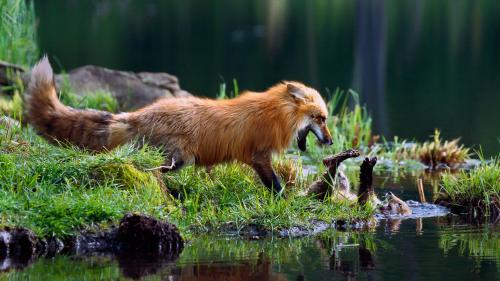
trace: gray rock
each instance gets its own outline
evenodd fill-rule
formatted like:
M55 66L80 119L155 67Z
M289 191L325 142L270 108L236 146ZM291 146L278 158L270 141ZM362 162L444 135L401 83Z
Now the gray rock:
M2 61L0 61L0 85L6 85L10 84L12 75L16 73L22 73L25 71L24 70L21 66Z
M114 70L102 67L89 65L77 68L73 70L66 75L56 75L56 83L59 89L64 84L64 79L68 79L72 89L77 95L84 95L97 90L106 90L112 93L118 101L122 110L136 109L151 103L160 98L166 98L190 96L190 94L180 88L177 77L166 73L156 73L144 72L138 73Z
M79 95L84 95L99 90L105 90L111 92L118 101L121 109L125 111L139 108L151 103L160 98L167 98L191 96L187 91L181 89L177 77L166 73L160 73L144 72L136 73L132 72L115 70L97 66L87 65L75 69L66 74L55 75L55 80L58 88L60 90L66 79L75 93ZM25 70L20 66L0 61L0 85L4 86L13 85L12 73L18 73L26 89L29 82L30 72Z

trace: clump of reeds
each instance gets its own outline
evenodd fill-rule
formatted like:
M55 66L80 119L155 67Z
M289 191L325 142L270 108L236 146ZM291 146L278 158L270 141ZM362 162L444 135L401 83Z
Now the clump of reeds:
M414 159L418 160L429 167L432 170L438 169L443 167L450 168L455 168L469 158L470 154L470 149L459 144L459 138L449 141L443 141L440 136L440 131L436 129L432 141L428 141L409 146L401 146L396 153L400 159Z

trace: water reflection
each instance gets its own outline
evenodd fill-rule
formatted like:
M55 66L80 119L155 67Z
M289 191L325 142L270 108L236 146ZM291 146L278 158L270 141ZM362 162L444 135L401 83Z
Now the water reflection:
M124 276L133 279L140 279L146 276L151 275L157 274L160 269L164 268L168 268L173 266L178 258L178 255L167 256L156 253L151 253L137 252L122 252L115 256L116 259L121 272Z
M487 225L474 227L453 219L428 218L420 220L404 220L397 223L399 230L387 232L386 228L395 222L383 222L375 231L354 233L329 231L316 237L297 239L276 239L252 240L218 237L206 237L196 238L188 244L178 258L171 258L133 253L127 255L75 256L58 256L52 259L40 259L23 269L12 269L0 273L0 279L11 280L107 280L130 279L159 280L331 280L398 280L411 278L430 280L440 280L444 276L475 280L494 280L500 268L500 239L497 225Z
M231 263L223 262L206 262L181 266L179 271L175 273L173 280L201 280L205 281L214 280L212 281L221 280L233 281L244 280L282 281L284 280L288 280L287 276L278 272L273 272L272 262L268 256L264 253L260 253L256 260L248 261L235 261ZM297 276L296 280L300 280L301 276Z

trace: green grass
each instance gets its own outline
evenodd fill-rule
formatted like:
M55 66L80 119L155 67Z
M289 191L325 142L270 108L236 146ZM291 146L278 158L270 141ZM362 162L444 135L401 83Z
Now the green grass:
M9 116L13 118L18 120L22 119L23 111L23 101L21 96L17 90L16 89L13 96L11 97L5 96L0 94L0 114L3 115Z
M71 87L68 76L64 74L63 78L64 77L59 94L59 98L62 103L71 107L79 109L91 108L115 113L119 111L119 107L118 102L110 92L102 89L91 92L88 92L82 95L77 95Z
M66 105L79 109L91 108L115 113L119 111L119 106L117 101L109 91L103 90L99 90L92 92L85 93L84 95L79 95L75 94L67 83L64 83L59 95L60 100ZM14 93L12 96L8 96L0 94L0 115L5 115L17 120L22 120L23 116L23 99L22 94L24 91L22 83L18 83L14 89Z
M156 150L146 147L138 149L130 145L125 145L114 151L95 155L70 147L61 147L48 144L29 129L12 128L8 129L0 128L0 209L0 225L19 226L27 227L42 235L54 235L63 236L71 234L75 231L97 224L105 225L121 218L124 213L131 211L141 212L163 218L167 215L168 199L154 176L150 173L141 172L142 169L160 164L162 160L161 154Z
M28 67L34 64L38 57L39 52L36 41L36 36L35 15L32 1L18 0L0 0L0 10L1 14L0 31L0 60Z
M444 200L455 205L462 206L469 212L487 215L489 215L492 208L499 208L500 204L499 196L500 192L500 157L495 157L489 163L483 160L480 166L473 170L469 171L461 171L457 174L447 173L442 174L441 194L440 199Z
M170 215L180 228L189 228L197 231L217 231L224 230L228 225L237 230L249 225L258 225L270 230L277 230L295 226L310 227L312 220L316 219L329 222L335 219L344 219L350 221L356 219L368 219L373 214L372 210L360 207L349 201L328 201L322 202L302 195L304 186L308 185L310 181L306 179L299 179L297 184L285 191L285 198L281 198L274 195L261 185L253 171L248 167L237 164L217 165L209 174L203 169L188 167L175 174L165 176L165 182L169 189L179 194L181 198L179 208Z

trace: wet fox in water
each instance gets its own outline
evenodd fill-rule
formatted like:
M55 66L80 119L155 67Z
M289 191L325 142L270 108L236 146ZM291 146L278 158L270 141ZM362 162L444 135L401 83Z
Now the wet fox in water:
M306 135L312 131L321 143L331 145L332 139L326 124L328 112L324 101L317 91L298 82L280 82L262 93L246 92L235 98L224 100L214 100L205 98L187 97L172 99L162 99L136 111L116 114L94 110L79 110L63 105L58 99L55 87L52 68L46 56L33 67L26 97L26 113L28 121L43 137L53 142L69 142L79 147L94 151L110 150L137 137L143 138L149 143L164 149L166 157L165 166L160 167L163 172L179 169L186 164L205 166L236 160L252 166L265 186L277 192L281 190L280 182L271 165L271 154L283 152L290 145L292 140L296 137L300 150L306 150Z

